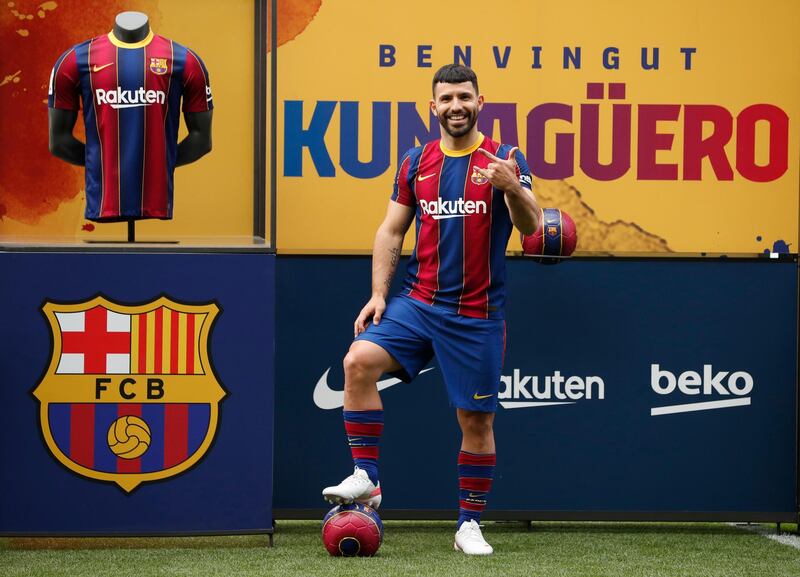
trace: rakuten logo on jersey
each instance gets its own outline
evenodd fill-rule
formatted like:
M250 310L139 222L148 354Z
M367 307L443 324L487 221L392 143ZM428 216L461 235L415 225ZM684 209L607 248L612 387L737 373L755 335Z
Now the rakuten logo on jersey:
M514 369L512 376L502 375L501 380L502 384L498 396L499 401L501 406L507 409L540 407L573 404L582 400L604 400L604 380L598 376L588 376L584 377L574 376L565 377L558 370L554 371L553 375L544 377L522 375L519 369Z
M665 396L672 395L671 399L689 400L682 395L693 397L691 402L651 408L651 416L710 410L750 405L751 401L749 396L754 387L754 379L749 373L742 371L731 372L725 371L714 372L711 364L703 365L703 373L689 370L677 375L668 370L663 369L657 364L651 364L651 387L655 393ZM713 397L718 400L705 400Z
M485 201L479 200L475 201L471 200L466 201L462 198L455 200L444 200L440 197L434 201L427 201L421 198L419 203L423 213L430 216L436 220L462 217L475 214L487 214L487 205Z
M164 104L166 99L166 95L163 91L157 90L145 90L142 86L137 90L125 90L118 87L114 90L110 90L98 89L95 91L97 104L102 105L107 104L116 109L148 106L152 104Z

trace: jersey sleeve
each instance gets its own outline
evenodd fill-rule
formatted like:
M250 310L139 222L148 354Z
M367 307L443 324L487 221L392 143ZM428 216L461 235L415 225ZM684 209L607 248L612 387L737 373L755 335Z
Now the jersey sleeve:
M73 47L59 57L51 72L48 90L48 108L73 110L80 110L80 83L76 55Z
M199 112L208 111L213 109L213 103L208 72L200 58L191 50L187 49L187 54L183 77L183 105L182 109L184 113Z
M416 207L416 201L415 194L409 183L409 172L411 164L411 149L402 156L402 158L398 168L394 184L391 200L407 206Z

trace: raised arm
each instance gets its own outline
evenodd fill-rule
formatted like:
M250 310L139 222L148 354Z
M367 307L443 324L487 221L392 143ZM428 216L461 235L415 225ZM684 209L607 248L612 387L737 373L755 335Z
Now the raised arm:
M511 220L515 227L526 235L532 235L537 229L539 224L540 208L530 187L531 178L529 173L521 174L517 155L521 155L518 148L514 147L510 151L507 159L501 159L482 148L477 150L491 161L485 170L475 166L475 170L489 179L493 186L505 192L504 196Z

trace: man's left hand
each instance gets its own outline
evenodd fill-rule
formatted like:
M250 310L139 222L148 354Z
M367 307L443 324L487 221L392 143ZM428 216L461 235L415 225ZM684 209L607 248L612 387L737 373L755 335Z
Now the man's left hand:
M517 165L515 155L519 148L514 146L510 151L507 159L502 159L482 148L477 150L488 158L491 162L484 168L473 165L473 169L488 179L493 186L505 192L510 192L521 187L517 170Z

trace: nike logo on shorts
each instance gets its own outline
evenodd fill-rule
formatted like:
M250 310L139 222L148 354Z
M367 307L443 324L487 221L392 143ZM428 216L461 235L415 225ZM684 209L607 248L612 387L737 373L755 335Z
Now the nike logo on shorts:
M473 399L476 400L480 400L488 398L494 395L492 394L482 395L478 395L476 392L473 396Z

